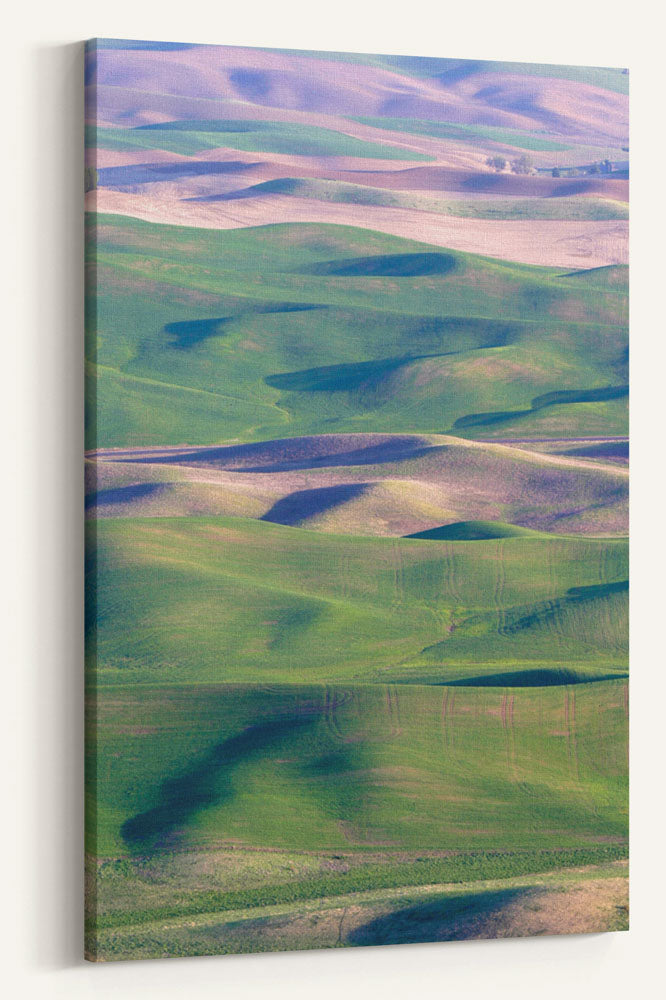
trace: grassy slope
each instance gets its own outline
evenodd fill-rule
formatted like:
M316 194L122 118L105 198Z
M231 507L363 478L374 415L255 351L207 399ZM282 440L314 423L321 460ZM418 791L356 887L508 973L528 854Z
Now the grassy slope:
M394 146L390 143L368 142L330 129L292 123L237 121L187 122L168 123L164 125L126 129L117 127L88 127L87 138L89 145L97 148L123 151L140 150L164 150L186 156L193 156L207 150L220 148L305 156L347 156L373 159L428 162L434 158L409 149Z
M383 117L359 117L357 120L364 124L383 129L409 134L429 136L449 140L483 141L487 140L520 149L535 151L564 151L570 149L570 145L555 142L542 136L495 127L439 121L421 121L414 119Z
M149 224L120 217L102 217L97 240L97 343L88 356L98 364L96 443L108 445L246 440L338 431L456 432L469 437L623 434L626 427L626 399L597 399L585 394L626 383L626 287L622 268L615 283L582 280L554 270L500 262L447 251L369 231L322 225L288 225L219 232ZM535 410L539 400L561 391L583 393L574 399L557 398ZM455 426L458 421L503 412L501 420ZM89 427L89 444L95 441L95 426Z
M329 682L409 680L448 683L492 673L531 671L527 683L543 683L533 671L566 668L603 676L626 667L627 541L525 536L481 541L432 541L339 536L239 518L115 519L101 520L97 526L97 631L98 680L107 683ZM95 535L91 526L91 559Z
M551 873L442 885L374 890L265 907L259 915L254 907L196 915L171 916L166 927L161 916L160 936L162 947L171 955L219 954L462 939L626 930L628 923L628 896L627 865L621 861L611 861L581 870L557 870ZM106 960L125 957L130 951L136 958L156 955L156 924L128 927L118 923L102 927L95 952ZM145 869L120 879L107 865L104 878L115 879L118 893L140 889L143 895L156 887ZM279 859L288 871L293 871L294 855ZM235 851L233 860L238 864L240 852ZM208 873L211 869L210 858L206 857Z
M518 198L483 200L442 200L429 195L328 180L294 177L262 182L223 196L222 200L277 194L337 203L369 205L421 210L455 217L494 220L551 220L592 221L622 219L628 219L628 206L623 202L601 197ZM195 200L206 201L220 200L218 196L202 196Z
M247 686L114 688L101 702L89 737L97 752L97 808L89 813L89 847L102 857L125 855L144 858L156 849L274 846L289 851L360 852L368 863L408 865L388 885L510 875L521 868L510 856L493 860L492 852L568 849L623 842L626 836L626 685L621 681L567 688L525 688L521 689L358 686ZM378 869L372 874L339 879L304 889L302 898L383 884ZM477 857L449 858L421 876L399 852L477 851ZM260 898L265 879L247 879L238 887L232 878L209 888L234 893L225 906L239 906L242 887ZM313 865L297 876L308 881L326 874ZM533 855L522 871L540 870ZM268 887L285 879L269 871Z

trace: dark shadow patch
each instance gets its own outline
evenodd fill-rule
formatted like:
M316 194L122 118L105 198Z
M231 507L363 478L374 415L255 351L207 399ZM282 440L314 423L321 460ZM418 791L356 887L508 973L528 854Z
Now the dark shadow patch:
M596 185L589 181L583 180L565 182L557 185L550 196L556 198L561 197L570 197L587 193L591 190L596 190Z
M460 60L454 65L441 72L435 74L431 79L438 82L443 86L448 88L475 74L482 72L487 68L484 63L476 60Z
M629 459L629 441L608 441L586 446L582 446L564 450L558 453L565 455L623 461Z
M418 359L418 357L392 358L375 361L326 366L268 376L264 380L269 386L282 390L298 392L347 392L359 389L377 380Z
M183 350L192 348L214 336L225 336L224 326L249 315L269 315L317 310L327 308L318 304L282 303L259 305L226 317L216 317L196 320L180 321L167 324L163 327L163 331L174 338L171 345L176 349Z
M273 194L281 194L290 195L298 193L300 180L291 178L281 178L270 181L260 182L250 186L224 193L191 197L183 200L194 202L215 202L240 200Z
M343 504L362 495L368 488L368 484L346 484L307 490L296 491L277 501L269 511L262 516L261 520L286 525L294 525L307 518L316 516Z
M435 347L440 345L452 349L425 353L417 353L375 360L323 366L266 376L264 380L269 386L285 391L304 392L349 392L370 387L401 368L419 361L447 357L475 350L493 349L515 342L518 335L518 325L492 321L453 317L443 319L424 317L406 325L403 340L409 338L413 344L417 337Z
M400 906L352 930L347 937L347 944L358 946L388 945L464 939L478 937L487 921L494 921L503 908L523 897L536 894L532 888L512 888L500 890L476 891L463 894L440 896L415 905Z
M517 609L507 611L505 622L498 631L500 635L509 636L546 624L554 620L567 606L583 604L590 601L603 600L617 594L628 592L630 582L626 579L621 581L610 583L576 587L568 589L563 597L539 603L527 613L522 613Z
M122 459L129 464L178 464L190 466L209 465L250 473L266 473L325 467L371 465L417 458L441 449L441 446L424 444L421 439L414 440L411 436L396 436L387 440L357 448L312 452L312 448L318 445L325 448L328 443L326 437L299 439L277 439L268 443L260 442L253 444L204 448L183 453Z
M566 595L566 599L572 602L578 603L605 597L618 593L628 592L629 588L629 579L624 580L611 583L574 587L567 590Z
M441 686L482 687L538 687L561 686L601 682L609 680L624 679L628 677L628 673L610 673L595 675L574 671L565 668L557 669L535 669L520 671L499 672L494 674L481 675L449 681L442 682Z
M211 337L224 335L222 327L236 317L219 317L207 319L177 322L166 324L163 328L165 332L174 338L172 344L176 349L183 350L193 347Z
M270 94L271 88L271 80L269 74L261 71L244 68L233 69L229 74L229 79L233 86L246 98L252 101L266 98Z
M140 483L126 486L99 490L86 496L85 501L85 509L125 503L150 497L159 492L166 485L163 483Z
M302 273L323 276L364 277L416 277L448 274L455 270L458 264L457 258L451 254L434 252L394 254L362 257L320 262L303 269Z
M483 174L479 173L464 179L461 186L463 190L469 190L475 192L494 192L498 190L504 191L511 186L510 181L504 176L497 174Z
M234 161L198 161L194 162L158 163L131 164L120 166L98 168L98 186L106 188L119 188L177 180L183 178L235 174L254 169L259 164Z
M419 532L403 536L410 539L475 541L541 535L533 530L502 522L480 521L462 521L439 526Z
M619 287L625 289L628 285L629 270L627 265L605 265L597 267L567 272L558 277L572 279L589 284L612 288ZM628 359L628 346L626 350Z
M582 604L596 601L605 602L628 591L629 583L627 579L616 582L569 588L562 596L528 605L516 606L505 609L503 624L497 628L496 623L491 624L488 614L474 615L459 623L455 631L462 630L462 635L469 634L470 629L480 628L486 636L492 634L508 638L550 627L557 622L562 614ZM447 657L449 639L445 639L421 649L421 654L438 662ZM617 606L608 610L617 611Z
M554 405L605 401L624 397L628 395L628 385L620 385L590 389L554 391L535 397L528 409L512 411L501 411L471 414L460 418L453 424L453 429L461 429L479 426L487 426L522 418L532 415L539 410Z
M160 846L168 836L184 825L201 809L225 802L234 796L233 775L237 765L259 753L264 753L283 739L312 725L320 715L319 713L293 714L248 727L244 731L217 744L196 764L177 777L164 781L159 790L157 805L128 819L121 827L121 834L126 844L132 849Z

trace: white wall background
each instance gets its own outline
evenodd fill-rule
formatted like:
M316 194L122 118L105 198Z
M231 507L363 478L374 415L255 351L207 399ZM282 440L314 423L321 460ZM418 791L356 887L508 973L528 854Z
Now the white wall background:
M19 998L202 997L255 998L464 996L468 998L620 998L658 995L664 969L664 752L666 657L660 635L664 616L663 472L664 338L664 122L663 29L657 4L609 0L473 0L401 0L265 0L169 4L164 0L50 3L14 3L3 17L0 220L1 276L8 279L0 319L3 423L2 614L1 785L3 807L0 896L1 944L6 953L0 972L6 995ZM630 933L584 937L413 946L311 953L90 965L81 962L82 744L81 680L82 576L82 417L81 256L82 39L101 36L629 66L632 73L633 574L632 595L632 925Z

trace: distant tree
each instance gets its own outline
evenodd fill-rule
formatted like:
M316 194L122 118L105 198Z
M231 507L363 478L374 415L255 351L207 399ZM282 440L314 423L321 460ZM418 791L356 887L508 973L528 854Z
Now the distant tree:
M588 174L599 174L601 171L600 165L595 162L590 165L588 169Z
M526 175L533 172L533 162L531 158L525 154L511 162L511 168L514 173Z
M492 169L496 172L501 172L507 167L507 162L505 158L501 156L489 156L486 161L486 165Z
M552 177L557 178L561 177L561 172L559 168L560 167L554 167L552 170Z
M92 166L86 166L84 172L84 190L86 193L97 188L98 184L98 173L96 168Z

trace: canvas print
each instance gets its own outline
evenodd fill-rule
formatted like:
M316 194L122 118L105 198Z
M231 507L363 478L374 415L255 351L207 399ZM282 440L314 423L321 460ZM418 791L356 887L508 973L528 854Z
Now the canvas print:
M628 927L627 364L628 72L611 68L324 52L97 39L86 48L87 576L86 956L99 961L613 931Z

